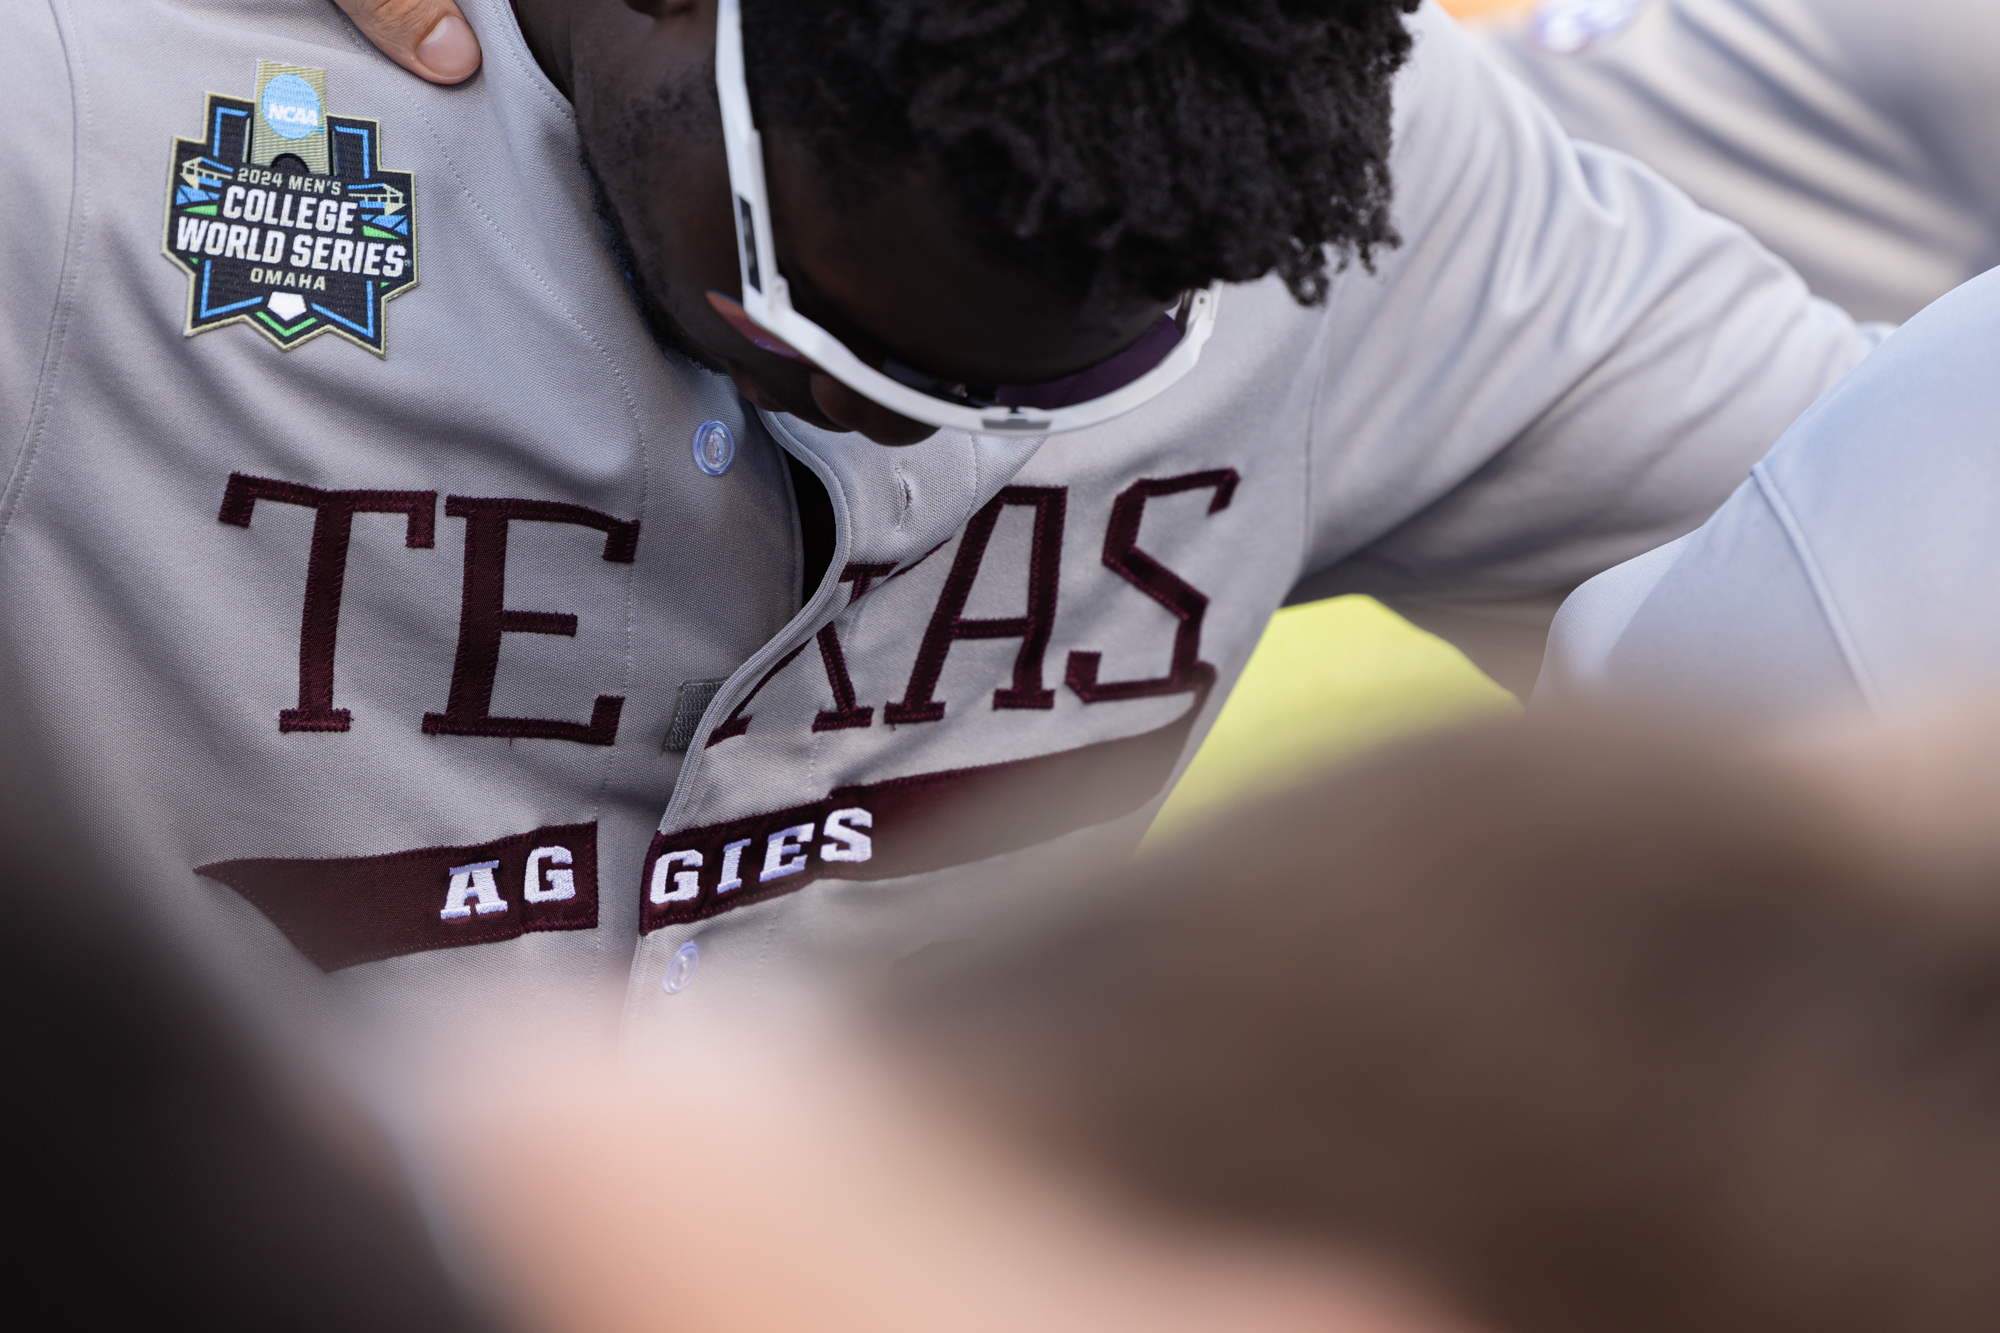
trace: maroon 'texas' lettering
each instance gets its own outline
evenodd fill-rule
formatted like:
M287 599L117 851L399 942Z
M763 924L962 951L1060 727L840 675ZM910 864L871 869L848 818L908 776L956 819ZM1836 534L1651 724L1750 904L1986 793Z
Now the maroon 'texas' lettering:
M961 640L1020 638L1012 686L994 691L994 709L1051 709L1055 695L1042 684L1043 663L1055 618L1067 489L1062 487L1008 486L970 519L934 613L926 630L904 698L884 706L884 720L891 724L941 721L947 704L933 696L952 645ZM1032 507L1034 515L1026 610L1020 617L968 618L963 613L1002 509L1012 506Z
M423 733L568 740L591 745L613 745L624 700L619 696L598 696L589 723L537 718L494 717L490 711L504 632L575 636L578 625L575 615L505 609L505 568L509 525L516 521L560 522L605 532L604 561L629 564L635 559L640 526L582 506L552 501L448 496L445 514L467 520L461 622L450 692L445 712L425 714Z
M771 681L802 654L811 641L796 647L782 657L764 674L723 723L713 729L703 748L713 747L721 742L747 733L754 716L744 712Z
M1215 667L1199 659L1202 626L1209 598L1136 545L1148 500L1199 489L1213 489L1214 495L1207 511L1210 516L1228 507L1241 476L1233 469L1217 469L1166 479L1144 479L1127 488L1115 500L1104 546L1103 563L1175 615L1179 621L1175 634L1170 669L1165 676L1119 681L1100 681L1101 652L1075 650L1067 659L1066 684L1087 704L1205 690L1215 681Z
M831 621L818 632L818 642L823 664L836 705L834 709L820 711L811 727L814 732L870 727L873 719L874 708L860 705L847 666L843 648L834 625ZM841 576L841 582L854 584L848 605L853 606L865 596L876 581L895 570L892 564L855 563L847 566Z
M873 708L859 706L834 624L830 623L820 629L816 638L837 709L818 713L812 728L815 732L868 726L872 724ZM800 645L775 663L720 725L710 733L705 748L747 733L755 716L745 711L771 681L802 654L806 645ZM854 584L848 605L857 603L883 575L892 573L894 565L855 563L844 568L839 582Z
M266 500L315 510L300 638L299 706L279 713L280 732L308 731L345 732L351 728L351 711L334 707L334 666L339 617L354 516L359 513L405 514L407 548L424 550L434 546L436 491L329 490L237 473L229 478L218 521L249 529L257 500Z
M593 929L598 919L597 825L554 826L477 845L426 848L365 857L243 859L200 866L196 873L231 887L260 909L304 954L327 972L404 954L514 939L525 933Z

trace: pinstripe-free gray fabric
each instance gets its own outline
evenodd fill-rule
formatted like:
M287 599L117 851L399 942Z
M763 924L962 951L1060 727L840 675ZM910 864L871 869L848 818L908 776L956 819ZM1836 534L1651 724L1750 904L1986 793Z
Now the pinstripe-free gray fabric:
M2000 7L1987 0L1649 0L1627 27L1599 43L1570 54L1554 54L1536 41L1530 18L1474 30L1497 58L1541 95L1574 136L1633 153L1688 191L1699 203L1741 223L1803 274L1814 290L1863 319L1904 320L1946 291L2000 261ZM1548 0L1545 11L1578 1Z

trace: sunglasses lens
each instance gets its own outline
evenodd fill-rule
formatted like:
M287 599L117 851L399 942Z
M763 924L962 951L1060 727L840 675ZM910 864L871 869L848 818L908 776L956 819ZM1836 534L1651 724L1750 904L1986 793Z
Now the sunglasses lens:
M802 354L755 323L739 303L718 292L711 291L706 294L710 305L737 332L759 349L789 359L803 362L807 360Z

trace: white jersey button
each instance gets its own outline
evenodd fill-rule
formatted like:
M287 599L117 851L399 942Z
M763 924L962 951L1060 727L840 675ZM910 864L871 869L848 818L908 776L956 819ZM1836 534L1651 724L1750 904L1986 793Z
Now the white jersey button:
M670 994L678 993L690 983L699 967L700 951L698 944L691 940L681 945L669 963L663 982L663 990Z
M698 427L693 436L693 456L698 466L708 475L719 477L726 473L733 463L736 450L733 434L727 424L718 420L708 420Z

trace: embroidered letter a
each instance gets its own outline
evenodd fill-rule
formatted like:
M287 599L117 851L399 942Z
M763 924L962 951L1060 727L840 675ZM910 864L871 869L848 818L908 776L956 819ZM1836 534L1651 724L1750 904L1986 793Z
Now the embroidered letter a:
M508 911L508 904L501 898L494 874L499 864L497 860L450 868L449 887L445 904L439 915L442 920L469 918L475 914L484 915ZM476 908L467 904L468 897L476 898Z

